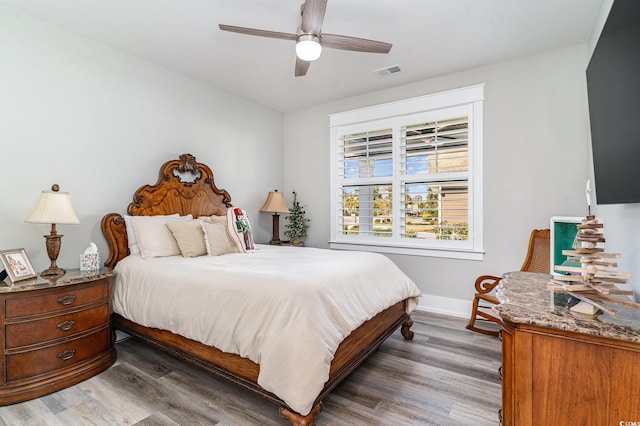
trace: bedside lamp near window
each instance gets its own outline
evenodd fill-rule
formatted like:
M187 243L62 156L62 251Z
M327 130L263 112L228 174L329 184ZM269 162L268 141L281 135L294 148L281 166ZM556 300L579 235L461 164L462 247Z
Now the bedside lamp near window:
M59 186L55 183L49 191L42 191L36 206L25 222L32 223L42 223L51 224L51 231L49 235L45 235L47 252L51 262L50 267L42 272L40 276L47 277L59 276L64 274L65 270L58 267L56 263L60 249L62 235L57 234L56 228L56 224L79 224L79 221L75 213L71 204L69 193L65 192L59 192Z
M269 192L268 196L260 211L273 213L273 234L269 244L274 245L281 245L282 243L279 237L279 213L289 213L289 209L286 205L283 194L276 191L273 192Z

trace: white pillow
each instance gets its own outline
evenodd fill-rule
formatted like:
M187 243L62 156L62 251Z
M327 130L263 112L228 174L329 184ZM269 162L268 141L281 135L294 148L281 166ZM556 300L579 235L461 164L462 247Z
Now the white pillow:
M131 254L139 254L140 250L137 242L137 238L133 226L131 218L135 216L126 215L123 216L125 223L128 241L128 247ZM163 220L163 218L175 217L179 217L179 214L175 213L177 214L167 215L143 216L136 216L137 217L142 217L147 218L150 220Z
M150 220L148 216L133 216L131 219L139 248L141 257L147 259L154 257L160 257L177 255L181 254L179 247L173 235L165 223L169 220L176 221L190 221L194 218L190 215L167 218L158 218Z

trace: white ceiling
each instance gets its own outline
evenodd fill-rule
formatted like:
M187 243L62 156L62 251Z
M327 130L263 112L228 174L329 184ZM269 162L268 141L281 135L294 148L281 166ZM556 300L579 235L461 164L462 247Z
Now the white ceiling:
M588 42L604 0L329 0L323 26L324 32L372 39L392 43L393 47L388 55L372 54L324 49L321 58L313 63L305 77L294 77L294 42L223 32L218 29L219 23L293 33L300 24L300 0L0 0L4 4L135 56L219 87L280 111L289 111L373 91L409 83L549 50ZM383 77L378 76L374 70L398 64L403 72Z

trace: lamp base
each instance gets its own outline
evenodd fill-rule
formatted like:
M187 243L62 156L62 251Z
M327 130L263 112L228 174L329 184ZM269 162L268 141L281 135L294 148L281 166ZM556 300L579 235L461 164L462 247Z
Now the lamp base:
M43 271L40 275L44 277L55 277L64 275L67 272L63 269L58 267L56 261L58 257L61 245L61 239L63 235L57 234L56 228L56 224L51 224L51 230L50 234L44 236L46 240L46 247L48 256L51 262L50 267Z
M56 267L52 268L53 267L49 267L49 268L41 272L40 275L43 277L58 277L63 275L67 273L64 269Z
M279 237L279 222L280 216L276 213L273 214L272 227L273 231L272 234L272 238L269 242L270 245L282 245L282 242Z

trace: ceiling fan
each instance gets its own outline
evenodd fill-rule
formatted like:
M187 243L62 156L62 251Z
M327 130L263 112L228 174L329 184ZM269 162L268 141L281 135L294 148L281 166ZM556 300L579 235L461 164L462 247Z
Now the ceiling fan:
M306 0L301 6L301 24L296 34L219 24L221 30L250 35L296 41L296 54L295 77L306 75L311 62L319 58L322 47L344 50L372 53L388 53L393 44L378 41L348 36L322 33L321 29L327 5L327 0Z

